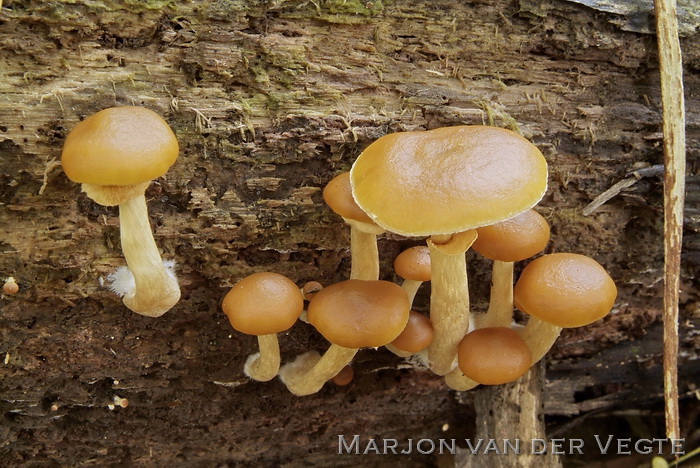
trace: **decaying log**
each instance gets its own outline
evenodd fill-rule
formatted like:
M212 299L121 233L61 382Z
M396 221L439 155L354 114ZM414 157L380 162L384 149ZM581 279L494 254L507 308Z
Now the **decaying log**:
M518 129L542 149L550 165L550 187L538 209L551 223L553 239L547 251L573 251L595 257L618 283L620 296L611 316L593 326L565 331L551 354L544 399L547 414L573 423L593 411L612 411L634 395L637 406L660 404L656 383L642 396L632 390L656 378L661 347L655 330L660 316L663 260L661 182L656 176L644 177L584 217L582 208L633 171L661 163L661 110L654 36L618 29L625 13L606 13L564 0L422 1L416 0L226 1L4 0L0 18L0 275L16 277L19 293L0 296L0 464L91 465L207 465L425 466L435 464L438 456L338 455L338 434L404 440L470 437L474 432L473 393L449 392L440 380L382 350L362 350L355 363L356 379L350 387L327 386L316 396L292 398L279 382L254 383L242 376L243 362L256 348L256 339L233 332L219 306L230 285L251 272L270 270L287 275L300 285L312 279L327 284L347 278L349 234L343 222L322 204L321 189L335 174L347 169L365 146L388 132L482 123ZM117 211L91 202L60 170L60 151L66 134L83 118L107 106L143 104L162 115L178 135L182 154L171 170L147 190L151 225L164 258L176 260L183 295L178 306L156 321L130 313L100 282L124 261L120 250ZM682 38L687 106L688 188L681 291L681 405L693 409L689 396L697 384L700 251L697 184L700 147L700 45L696 25ZM300 323L280 338L284 362L309 349L323 350L328 344L306 324ZM470 253L468 261L472 305L483 312L487 305L490 264ZM381 277L395 281L390 262L403 249L421 240L380 236ZM416 307L427 309L427 291L420 291ZM128 398L128 408L115 404L115 397ZM608 367L608 356L627 364Z

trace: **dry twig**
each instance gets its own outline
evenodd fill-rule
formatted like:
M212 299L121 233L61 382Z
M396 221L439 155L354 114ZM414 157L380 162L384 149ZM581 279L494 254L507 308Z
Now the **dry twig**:
M664 245L665 259L664 272L665 276L664 289L664 384L666 427L667 438L679 438L678 388L677 380L678 342L678 311L684 199L685 187L685 122L682 65L675 0L654 0L661 76L661 89L663 112L664 156L665 165L664 186Z
M664 169L664 165L656 165L629 172L626 178L618 182L595 198L592 202L583 209L582 214L585 216L589 216L605 203L627 189L631 188L638 181L645 177L656 176L663 174Z

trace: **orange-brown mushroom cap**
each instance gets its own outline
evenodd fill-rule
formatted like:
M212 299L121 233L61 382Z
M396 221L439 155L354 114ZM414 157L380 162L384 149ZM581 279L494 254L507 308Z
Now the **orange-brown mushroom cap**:
M614 304L617 294L616 286L604 268L594 260L583 255L568 253L556 253L541 257L531 262L523 271L514 289L514 304L520 310L545 322L564 328L569 328L587 325L607 315Z
M539 213L531 209L511 218L492 225L477 228L478 237L472 245L473 249L486 258L506 262L514 262L526 259L544 250L550 238L550 228L546 220Z
M308 281L301 289L304 300L310 301L316 293L323 289L323 285L319 282L315 281Z
M418 246L407 249L397 256L394 262L394 268L397 274L404 279L423 282L430 281L431 277L431 271L430 252L428 246Z
M391 344L399 350L413 353L417 353L425 349L432 343L434 336L433 326L428 317L415 311L411 310L408 321L405 328L401 333Z
M458 357L459 367L465 376L481 384L488 385L497 385L514 381L526 373L532 364L532 358L529 348L522 338L514 331L506 327L490 327L475 330L466 335L459 345L458 350Z
M349 172L345 172L338 175L327 184L323 191L323 197L327 205L337 214L345 218L361 222L374 224L372 220L357 204L353 198L350 183Z
M253 335L264 335L278 333L289 329L299 317L303 310L303 296L297 285L285 276L275 273L264 272L252 274L236 283L225 297L222 304L222 309L227 316L233 328L242 333Z
M308 321L331 343L347 348L379 347L391 342L402 332L408 320L410 306L407 295L401 287L393 283L385 281L369 281L352 279L328 286L317 293L308 305Z
M455 233L505 220L533 207L544 195L547 185L547 164L542 154L533 144L514 132L500 128L484 126L456 126L421 132L394 133L382 137L367 147L357 159L350 172L350 180L355 201L378 225L392 232L407 236L421 236Z
M352 381L354 377L354 369L350 365L346 365L342 370L332 378L333 383L339 386L344 386L349 385Z
M156 113L146 108L133 106L124 106L105 109L83 120L71 131L65 141L62 156L63 170L70 179L76 182L97 185L115 185L119 186L140 184L162 176L177 159L179 147L176 137L166 122Z
M19 286L16 281L13 277L8 277L5 281L2 288L2 291L6 294L12 295L17 293L19 290Z

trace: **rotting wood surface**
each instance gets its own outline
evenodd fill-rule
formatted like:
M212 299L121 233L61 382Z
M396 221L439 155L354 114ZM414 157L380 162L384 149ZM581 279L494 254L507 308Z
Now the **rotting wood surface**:
M632 170L661 162L661 120L654 36L620 31L602 13L568 3L494 0L490 2L433 1L207 2L79 0L69 2L5 1L0 19L0 276L15 276L21 292L0 298L0 408L2 412L0 460L13 465L31 461L71 465L200 463L378 465L397 460L338 455L338 434L391 439L465 437L474 434L472 396L448 391L439 379L405 364L385 351L361 351L356 363L356 381L348 388L327 387L314 397L292 398L278 382L249 383L240 372L246 356L255 351L255 339L233 332L219 309L221 298L236 280L254 271L271 270L288 275L300 285L312 279L328 284L348 277L347 227L323 205L320 190L337 172L347 170L362 149L384 133L460 124L491 124L517 129L541 148L550 163L550 187L539 208L553 226L549 251L573 251L593 256L607 268L619 286L620 298L612 316L593 326L565 332L552 353L545 401L548 414L572 416L619 407L642 384L649 393L635 405L659 404L661 380L647 381L658 370L661 348L654 331L661 311L662 245L661 180L644 178L584 218L581 210ZM95 205L59 170L60 149L67 132L81 119L107 106L141 104L162 114L181 141L181 157L166 176L154 182L147 193L155 238L165 257L177 260L183 293L181 303L158 321L131 314L99 281L122 263L116 210ZM681 393L687 397L697 379L698 343L698 158L700 151L700 43L696 34L683 39L687 109L689 189L681 302ZM326 342L301 322L280 339L285 361L310 348L322 350ZM473 305L485 311L490 265L471 253L468 259ZM389 265L398 251L419 241L381 237L382 278L394 279ZM435 464L435 457L396 457L403 467ZM107 409L115 395L130 399L128 408ZM605 356L618 357L622 367L611 367ZM424 311L428 301L423 290L417 302Z
M536 466L542 468L562 468L558 455L549 452L542 454L535 453L541 450L541 445L532 450L532 441L529 450L521 446L524 441L545 440L544 405L542 400L544 372L543 362L541 361L530 369L528 373L515 382L496 386L486 386L476 391L474 401L476 412L476 440L482 439L486 441L499 440L497 450L484 453L484 449L473 449L462 450L456 459L455 464L457 468L519 468L525 466ZM504 451L504 439L509 440L515 447L508 445Z

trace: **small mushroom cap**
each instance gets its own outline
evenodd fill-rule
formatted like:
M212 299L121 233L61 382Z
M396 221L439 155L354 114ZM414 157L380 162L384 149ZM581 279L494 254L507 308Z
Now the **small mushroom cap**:
M304 300L310 301L316 293L323 289L323 285L319 282L315 281L308 281L301 289Z
M481 384L488 385L498 385L516 380L527 372L532 364L532 358L530 350L522 338L514 331L506 327L489 327L472 331L463 338L458 347L458 357L459 367L465 376Z
M526 313L541 320L563 328L571 328L587 325L603 317L609 313L617 297L617 289L612 279L603 267L596 261L583 255L568 253L557 253L543 256L529 263L522 273L514 288L514 303L517 308Z
M134 185L152 180L165 174L177 158L179 150L177 139L168 124L157 114L149 109L133 106L124 106L105 109L83 120L71 131L65 141L62 156L63 170L70 179L76 182L97 185Z
M471 247L477 252L488 259L506 262L514 262L526 259L544 250L550 238L550 228L546 220L537 212L531 209L511 218L492 225L477 228L478 237Z
M397 256L394 262L394 269L399 276L407 280L419 281L423 282L430 281L431 277L431 271L430 252L428 246L416 246L406 250Z
M425 349L432 343L434 336L434 332L432 324L428 317L411 309L407 325L401 333L391 344L395 347L403 351L417 353Z
M384 346L394 340L403 330L408 320L410 306L406 292L398 285L385 281L369 281L353 279L327 286L315 295L308 306L308 320L328 341L340 346L353 349Z
M336 374L332 379L333 383L339 386L344 386L349 385L352 381L354 377L354 369L349 365L347 365Z
M263 272L253 274L237 282L225 297L222 304L222 309L227 316L233 328L240 332L257 336L278 333L289 329L299 317L303 309L303 296L297 285L285 276L275 273Z
M406 236L423 236L455 233L505 220L533 207L544 195L547 185L547 164L542 154L533 144L512 131L489 126L456 126L421 132L394 133L382 137L366 148L353 164L350 174L353 195L358 205L380 226L389 231Z
M10 294L8 295L16 294L19 290L19 286L14 278L15 277L10 277L5 280L5 281L3 285L2 290L5 294Z
M349 172L345 172L338 175L327 184L323 191L323 197L327 205L337 214L345 218L361 222L374 224L372 220L357 204L353 198L350 183Z

